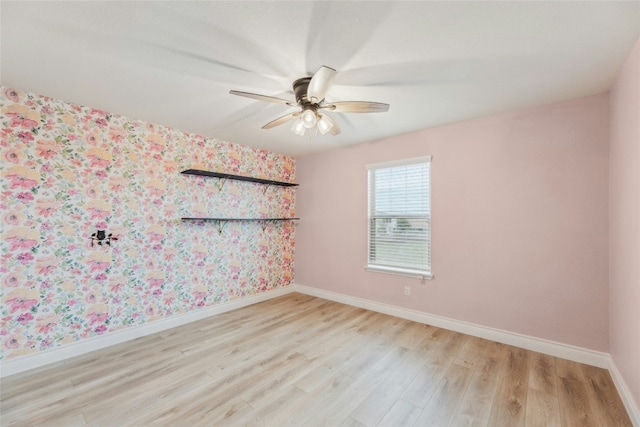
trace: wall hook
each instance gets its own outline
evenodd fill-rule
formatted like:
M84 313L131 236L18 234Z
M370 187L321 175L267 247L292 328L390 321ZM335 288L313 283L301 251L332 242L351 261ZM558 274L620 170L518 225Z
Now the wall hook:
M93 247L94 246L94 242L98 242L96 243L101 246L104 244L110 246L112 240L118 240L118 238L114 237L113 238L113 233L106 234L106 230L97 230L96 232L91 235L91 246Z

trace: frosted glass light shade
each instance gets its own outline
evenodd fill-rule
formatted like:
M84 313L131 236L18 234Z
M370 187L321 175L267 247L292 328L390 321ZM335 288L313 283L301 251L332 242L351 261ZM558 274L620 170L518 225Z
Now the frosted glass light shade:
M316 125L317 119L316 114L313 110L309 109L306 109L302 114L300 117L301 122L303 123L304 127L308 129L312 128Z
M300 136L304 136L306 129L306 128L302 120L303 119L298 119L296 120L295 120L291 128L291 129L295 134Z
M326 117L322 115L319 115L319 120L318 118L317 125L318 129L323 135L325 134L333 128L333 123L326 119Z

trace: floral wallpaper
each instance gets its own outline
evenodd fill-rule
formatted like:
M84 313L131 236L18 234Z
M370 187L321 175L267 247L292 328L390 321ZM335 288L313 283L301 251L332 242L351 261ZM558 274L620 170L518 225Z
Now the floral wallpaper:
M180 217L295 217L295 188L269 187L253 183L227 180L221 188L219 179L179 174L183 169L196 168L291 182L295 182L295 161L291 157L208 138L4 87L0 95L2 199L0 205L2 224L0 234L1 268L1 357L7 359L55 347L291 284L295 225L291 221L275 224L228 222L220 234L213 222L185 222ZM90 236L101 228L117 238L110 246L92 246Z

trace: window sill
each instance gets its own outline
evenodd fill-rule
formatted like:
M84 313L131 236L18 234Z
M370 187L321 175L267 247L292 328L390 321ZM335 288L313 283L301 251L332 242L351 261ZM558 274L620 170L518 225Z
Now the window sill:
M421 281L426 280L433 280L434 276L430 272L426 272L418 270L405 269L401 268L387 267L370 265L365 266L365 270L373 272L416 278L416 279Z

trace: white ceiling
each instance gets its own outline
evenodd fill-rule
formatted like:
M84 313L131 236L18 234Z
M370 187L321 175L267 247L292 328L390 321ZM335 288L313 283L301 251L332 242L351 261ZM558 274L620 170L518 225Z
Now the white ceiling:
M640 2L418 2L244 1L36 2L1 2L1 84L211 137L297 156L503 111L580 97L608 90L640 33ZM294 109L230 95L229 89L293 98L290 84L296 79L314 73L322 64L337 69L337 77L327 96L328 101L360 100L390 103L390 112L370 114L332 114L342 129L341 136L314 135L299 137L290 132L288 124L265 131L260 126Z

